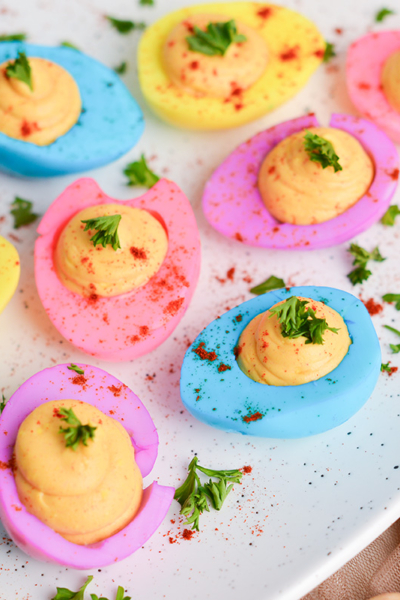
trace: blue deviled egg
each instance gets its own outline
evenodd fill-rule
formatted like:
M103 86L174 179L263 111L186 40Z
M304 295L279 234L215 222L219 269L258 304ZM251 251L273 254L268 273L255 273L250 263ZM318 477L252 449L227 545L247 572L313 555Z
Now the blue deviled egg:
M186 408L199 420L225 431L272 438L299 438L323 432L342 424L357 412L369 398L379 377L381 362L380 345L368 311L359 299L344 291L327 287L303 286L272 291L243 303L215 320L203 330L186 352L181 373L181 398ZM324 344L318 346L326 355L330 355L330 340L343 335L345 328L348 341L338 365L318 378L294 385L286 385L281 381L272 385L253 380L240 368L237 360L241 350L242 335L247 326L278 303L286 301L292 297L310 299L309 306L318 311L313 302L323 305L330 315L336 314L342 325L335 331L326 330L323 337ZM297 343L296 352L301 352L301 346L308 351L314 345L300 337L289 341ZM297 370L292 360L287 366L292 373ZM335 325L329 316L327 325ZM318 368L322 368L318 358Z
M98 167L113 161L131 149L143 133L144 121L140 108L116 73L99 62L77 50L66 47L49 47L13 42L1 42L0 47L0 170L25 176L44 177L84 171ZM12 75L7 67L26 55L31 75L30 84Z

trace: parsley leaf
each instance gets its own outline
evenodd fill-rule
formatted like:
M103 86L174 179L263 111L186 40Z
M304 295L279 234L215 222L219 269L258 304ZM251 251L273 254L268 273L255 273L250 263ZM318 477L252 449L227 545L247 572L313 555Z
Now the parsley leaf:
M66 428L60 427L58 433L63 434L65 437L66 447L70 447L72 450L76 451L80 442L87 447L87 439L94 439L94 433L97 427L93 427L88 424L84 426L77 417L72 409L60 408L57 413L57 417L58 417L66 421L71 427Z
M131 597L126 596L125 598L124 593L124 588L121 586L119 586L117 592L117 594L115 600L131 600ZM91 600L107 600L107 599L102 597L100 598L95 594L91 594Z
M0 35L0 42L15 41L25 41L27 37L25 33L16 33L18 34Z
M31 68L28 60L24 52L18 51L18 57L14 61L9 63L6 67L6 75L10 78L14 78L23 82L27 84L33 92L33 87L31 73Z
M142 5L154 6L154 0L139 0L139 4Z
M158 182L160 178L152 171L151 171L146 162L144 155L142 154L140 160L128 164L124 171L124 173L129 179L128 185L139 186L143 186L149 188L153 186Z
M210 56L219 55L223 56L226 52L232 43L241 43L247 40L246 36L237 33L236 25L234 19L226 22L221 22L209 23L205 31L196 26L193 27L194 34L186 38L190 51L201 53Z
M395 222L395 218L399 215L400 215L400 210L398 206L396 205L391 205L387 210L381 219L381 223L387 226L394 226Z
M383 8L377 12L375 16L375 21L378 22L382 22L387 16L396 14L395 13L395 11L385 8Z
M381 363L381 372L385 371L387 372L391 372L391 369L389 365L391 363L389 362L385 363Z
M118 233L118 226L121 219L121 215L113 215L109 216L106 216L80 221L86 225L84 231L95 229L97 232L94 236L90 238L94 246L101 244L105 248L109 243L115 251L119 248L121 248Z
M400 351L400 344L396 345L392 344L390 344L390 348L391 348L393 353L399 353ZM384 325L385 328L391 331L397 335L400 336L400 331L390 326Z
M329 42L325 42L325 49L323 57L323 62L327 63L332 58L336 56L335 48L334 44Z
M82 375L84 374L84 370L79 367L76 365L71 363L67 368L68 369L76 372L77 374Z
M260 295L265 293L268 291L285 287L284 280L273 275L271 275L267 280L260 284L250 289L250 293L257 295Z
M284 302L269 310L270 314L269 319L275 315L280 323L282 336L292 339L298 338L302 336L306 338L306 344L323 344L323 335L327 329L336 334L340 330L329 327L325 318L322 319L315 316L315 311L309 306L306 310L307 300L300 300L296 296L292 296Z
M60 46L70 48L76 50L76 51L80 51L80 50L77 46L72 43L68 41L64 41L60 43Z
M121 75L125 73L127 69L127 62L123 62L119 65L115 67L114 66L114 71L119 74Z
M348 277L353 285L361 283L369 278L372 272L366 268L368 261L372 260L376 262L382 262L386 259L381 255L378 247L375 247L371 253L353 242L348 250L355 258L352 264L358 267L346 275Z
M88 576L86 583L82 586L78 592L73 592L65 588L61 588L57 587L57 592L56 596L51 599L54 600L84 600L84 593L86 588L93 579L93 576Z
M383 301L391 303L392 302L396 302L395 307L398 310L400 310L400 294L391 294L389 293L382 296Z
M135 22L128 20L120 20L106 15L107 19L116 30L120 33L125 35L133 30L141 30L145 29L146 25L144 22Z
M29 224L33 222L37 219L39 215L32 212L31 211L33 204L32 202L15 196L14 202L11 204L12 210L10 211L14 218L14 229L17 229L21 227Z
M4 409L7 402L6 398L5 397L3 393L2 395L2 399L0 403L0 414L2 413Z
M336 154L332 143L325 139L307 130L304 139L304 147L311 161L320 163L323 169L327 168L328 166L332 166L335 172L343 170L341 165L339 163L339 158Z
M234 483L241 483L242 473L238 470L224 470L218 471L205 468L199 465L197 456L195 456L190 463L188 467L188 474L187 478L181 486L176 491L174 497L181 505L181 514L187 517L185 524L192 525L192 529L199 531L199 518L204 511L210 512L209 501L214 509L220 510ZM202 485L196 470L201 472L210 477L209 483ZM214 482L211 477L219 480ZM227 486L228 483L232 484Z

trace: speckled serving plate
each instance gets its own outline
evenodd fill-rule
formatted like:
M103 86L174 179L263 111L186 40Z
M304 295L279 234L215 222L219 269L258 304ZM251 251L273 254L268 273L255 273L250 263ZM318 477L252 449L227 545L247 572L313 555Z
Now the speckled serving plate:
M34 177L45 177L85 171L108 164L123 155L135 145L143 133L144 121L140 108L120 78L115 72L96 60L77 50L66 47L41 46L15 42L0 42L0 64L11 58L16 58L19 50L30 56L46 58L59 64L71 74L78 85L82 101L82 113L77 123L64 135L48 146L38 146L34 144L14 139L0 133L0 170L19 175Z
M392 355L389 343L397 344L400 339L383 327L384 323L400 329L400 312L380 299L383 293L400 293L400 256L399 222L392 228L376 223L354 240L369 251L378 245L386 262L371 264L372 276L362 285L352 286L346 275L352 268L347 244L308 252L257 248L222 235L208 225L201 208L202 189L214 170L239 144L271 126L314 111L325 126L334 112L351 112L344 75L347 48L370 29L400 29L400 13L375 26L374 14L383 7L382 0L338 0L331 2L285 0L284 5L312 19L330 42L334 43L337 56L315 73L307 85L293 100L251 125L216 133L198 133L174 129L146 111L146 130L138 145L117 163L91 174L108 196L123 200L132 198L134 190L125 186L123 167L144 153L153 171L177 183L191 202L198 225L202 244L202 267L198 285L187 312L171 336L157 349L130 362L115 363L93 357L92 362L128 385L149 409L159 435L159 453L149 481L175 487L183 482L189 462L197 452L200 464L215 469L253 468L229 495L221 511L211 511L200 518L200 531L189 540L182 537L184 527L177 502L173 502L167 517L149 541L132 556L109 567L83 572L31 559L15 546L0 523L0 600L49 600L56 595L56 585L77 591L89 574L95 577L85 593L115 600L118 584L124 587L127 596L149 600L187 600L188 595L209 600L244 600L298 600L368 545L400 516L400 395L400 373L382 373L368 402L345 423L323 433L299 439L274 439L223 432L194 418L181 403L179 386L180 370L186 351L206 325L238 304L252 298L248 290L273 274L292 286L314 285L334 287L382 304L384 310L371 317L380 342L383 362L400 368L400 354ZM52 364L88 362L88 356L68 344L51 323L39 299L33 275L33 249L36 238L36 223L14 232L8 212L15 195L34 201L34 212L43 215L53 201L76 177L25 180L0 174L0 236L15 235L22 268L18 290L0 316L0 393L9 398L28 377ZM153 7L123 0L80 1L1 0L0 33L25 31L33 43L55 45L66 39L111 68L127 61L127 72L122 77L140 103L134 53L140 30L122 37L104 18L104 14L150 24L171 11L190 4L187 0L156 0ZM391 202L400 205L400 192L398 187Z

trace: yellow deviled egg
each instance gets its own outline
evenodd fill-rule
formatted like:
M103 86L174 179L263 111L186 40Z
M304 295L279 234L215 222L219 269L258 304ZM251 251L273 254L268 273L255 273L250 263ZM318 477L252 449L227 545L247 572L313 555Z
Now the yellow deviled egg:
M20 261L18 253L15 247L3 237L0 235L0 313L3 311L15 292L20 276Z
M297 93L306 83L323 59L325 43L316 26L302 15L280 6L250 2L233 2L224 4L218 3L191 6L166 15L146 30L140 44L138 58L139 78L143 93L150 106L165 121L181 127L193 129L219 129L235 127L256 119L279 106Z

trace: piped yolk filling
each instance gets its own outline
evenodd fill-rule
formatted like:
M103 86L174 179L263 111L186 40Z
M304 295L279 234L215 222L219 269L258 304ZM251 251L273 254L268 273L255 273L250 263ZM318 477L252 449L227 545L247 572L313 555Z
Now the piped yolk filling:
M266 156L259 172L258 185L263 202L271 215L281 222L300 225L307 225L325 222L338 216L355 204L368 190L374 178L374 163L356 139L345 131L335 128L314 127L308 130L331 142L343 170L335 172L331 165L323 169L320 163L312 161L304 147L305 130L287 137L275 146Z
M235 21L238 33L246 36L246 41L241 43L232 43L224 55L216 55L210 56L190 50L186 37L193 35L194 25L205 31L208 23L227 22L227 16L211 14L198 14L192 16L172 29L165 42L163 49L163 59L165 71L173 84L188 93L194 95L227 98L237 95L252 86L261 76L264 72L268 61L268 49L262 37L252 28L242 23Z
M6 69L8 62L0 65L0 132L10 137L42 146L48 145L69 131L78 120L81 112L81 100L78 86L72 76L58 64L42 58L28 57L31 71L33 90L24 82L7 76Z
M123 528L133 519L139 508L142 496L142 477L135 460L133 447L129 435L121 424L89 404L75 400L57 400L40 405L24 420L19 429L15 447L16 466L15 479L19 498L28 511L66 539L80 545L93 544L113 535ZM75 451L65 445L65 437L59 433L59 427L69 427L58 415L61 407L72 409L82 424L89 424L96 428L93 439L89 439L86 446L80 443Z
M310 307L314 310L317 318L325 318L329 326L338 329L337 333L327 330L323 336L323 344L306 343L306 338L300 337L293 339L282 336L280 322L275 314L271 315L269 310L256 316L247 326L241 334L237 348L237 361L240 368L248 377L259 383L277 386L292 386L304 384L318 379L328 374L339 365L348 351L351 341L346 324L341 316L334 310L321 302L304 298L299 299L308 301Z
M398 112L400 112L400 50L392 53L386 61L382 70L381 81L383 92L392 108Z
M64 286L78 294L89 297L95 295L110 297L120 295L142 287L158 272L167 253L168 245L167 235L161 223L147 211L118 204L102 204L85 209L74 216L63 230L57 243L54 257L57 273ZM115 250L110 246L94 245L90 240L97 231L91 230L84 231L86 225L81 221L120 213L122 217L118 227L118 232L121 248Z

